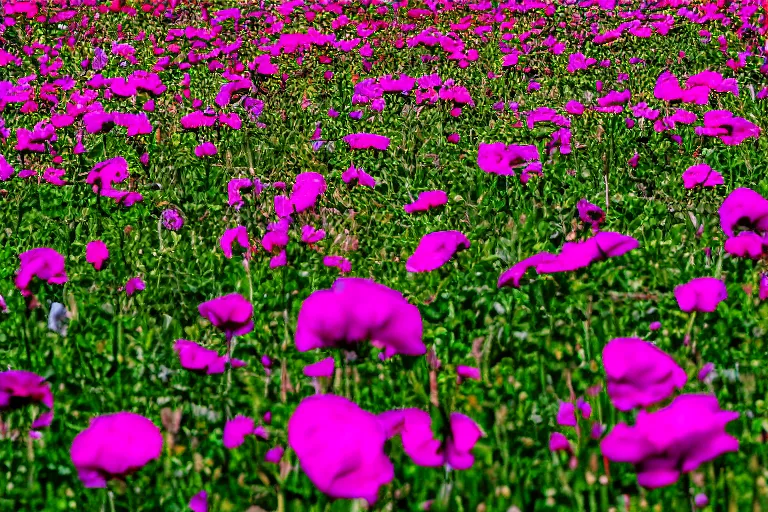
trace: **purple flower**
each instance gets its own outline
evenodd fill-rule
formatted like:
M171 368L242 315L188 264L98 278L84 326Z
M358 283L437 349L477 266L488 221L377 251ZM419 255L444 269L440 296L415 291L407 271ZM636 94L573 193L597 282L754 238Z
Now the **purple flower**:
M666 399L677 389L682 389L688 380L684 370L677 365L673 358L652 344L638 338L617 338L610 341L603 349L603 365L606 373L607 391L612 404L621 411L628 411L637 407L647 407Z
M223 443L224 447L231 450L238 447L243 444L247 435L253 435L255 427L254 419L243 416L238 416L233 419L227 421L224 428L223 435Z
M139 277L135 277L130 279L126 282L125 289L126 295L130 296L136 293L145 289L145 284L143 280Z
M43 377L31 372L20 370L9 370L0 373L0 412L17 409L33 403L39 403L52 410L54 406L54 400L50 385Z
M719 172L714 170L708 164L700 164L689 167L683 174L682 177L685 189L691 189L698 185L702 187L714 187L724 183L723 177Z
M303 399L288 421L288 444L295 452L301 467L310 480L319 490L332 497L349 499L364 498L370 505L377 501L379 488L394 479L394 467L384 451L386 437L385 429L375 415L362 409L345 398L333 395L316 395Z
M216 147L213 143L209 142L205 142L195 147L195 155L200 158L210 156L216 155L218 151Z
M299 312L295 338L297 351L304 352L315 348L345 346L367 340L379 347L384 347L387 358L398 353L409 355L422 355L427 351L422 341L422 320L418 308L408 303L400 293L383 285L362 278L341 278L336 280L331 289L314 291L302 304Z
M323 265L327 267L334 267L338 268L341 273L347 273L351 272L352 268L351 262L345 258L341 256L325 256L323 259Z
M600 225L605 219L605 212L599 207L589 202L585 199L581 199L577 204L577 208L581 221L591 226L594 231L598 230Z
M145 417L129 412L120 412L97 417L92 420L89 427L78 434L73 441L70 452L72 461L85 487L106 487L108 479L117 478L122 479L127 475L136 471L161 455L163 443L163 437L158 427Z
M556 421L558 425L575 427L577 423L575 412L575 405L570 402L561 402L558 411Z
M183 219L176 209L171 208L163 211L161 215L162 219L163 226L167 229L172 231L176 231L180 230L184 223Z
M342 139L349 145L351 149L374 149L384 151L389 147L390 139L384 136L370 133L354 133L346 136Z
M246 227L242 226L238 226L234 228L227 229L220 239L220 246L226 258L230 260L233 256L233 246L235 242L245 249L248 250L250 246L249 238Z
M308 244L313 244L318 242L324 238L326 234L322 229L318 230L313 227L309 225L303 225L302 230L301 241Z
M728 296L725 284L722 280L710 277L695 278L685 284L675 287L674 292L675 297L681 310L685 312L690 312L694 311L703 312L714 312L720 302L726 300Z
M242 336L252 331L254 324L252 319L253 313L253 305L239 294L231 294L222 296L200 304L198 308L200 315L206 318L215 326L225 332L228 344L233 336Z
M448 262L455 253L462 248L467 249L471 246L469 239L459 231L436 231L423 236L413 255L406 261L406 270L410 272L427 272L435 270Z
M568 453L572 453L572 448L570 443L566 437L562 433L556 432L552 432L550 436L549 445L549 450L552 452L564 451Z
M480 381L481 379L481 374L479 368L462 365L458 365L456 369L457 373L457 381L460 383L467 379L470 379Z
M427 467L434 467L446 465L454 470L467 470L474 464L474 457L471 452L478 440L483 434L479 427L473 420L462 414L454 413L450 414L450 435L443 441L435 438L431 427L432 419L428 413L420 409L410 408L387 411L378 415L379 421L384 425L387 432L387 437L400 436L402 441L404 451L416 465Z
M709 376L712 371L714 371L715 366L714 363L709 362L703 365L698 374L698 379L701 381L705 381L705 379Z
M655 331L661 328L662 324L658 321L655 321L650 323L649 328L650 331Z
M727 236L731 237L735 235L735 228L744 228L758 233L768 231L768 201L752 189L746 188L737 188L730 193L719 209L721 227Z
M266 451L264 458L265 462L276 464L280 464L279 463L283 455L285 450L282 446L276 446Z
M725 432L726 424L738 418L739 413L721 410L716 397L708 395L683 395L676 398L669 406L651 413L639 413L634 427L621 422L601 441L601 450L604 456L613 462L630 463L634 465L640 486L651 488L663 487L675 483L681 474L697 470L701 464L714 459L723 453L738 451L739 441Z
M357 168L353 165L350 166L342 175L342 179L346 184L355 183L372 188L374 188L376 184L375 180L361 168Z
M192 512L208 512L208 508L207 493L204 489L192 497L189 503L189 507Z
M335 366L334 357L328 357L315 363L310 364L304 367L303 370L304 375L315 378L320 377L331 377L333 374Z
M53 249L43 247L29 250L19 255L20 265L15 281L16 286L25 296L31 293L28 289L33 277L35 277L50 284L63 284L67 282L64 257Z
M101 270L103 264L109 257L109 252L106 245L102 240L96 240L95 241L89 242L86 247L86 261L92 264L97 271Z
M180 339L174 343L174 350L179 356L181 366L186 369L197 372L209 374L219 374L224 373L228 360L227 356L219 356L216 351L207 349L192 341ZM246 363L237 359L231 359L231 367L236 368L246 366Z
M446 204L448 200L447 195L443 190L433 190L431 191L427 191L420 193L416 201L405 205L404 209L406 213L411 213L425 211Z

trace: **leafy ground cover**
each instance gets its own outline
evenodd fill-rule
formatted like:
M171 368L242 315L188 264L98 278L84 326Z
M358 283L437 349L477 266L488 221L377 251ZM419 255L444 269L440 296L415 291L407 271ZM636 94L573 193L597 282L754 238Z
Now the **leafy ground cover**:
M235 511L449 510L454 511L627 510L768 510L766 380L768 202L765 127L768 122L767 17L758 2L546 2L320 1L150 4L71 0L3 2L0 63L0 364L0 510Z

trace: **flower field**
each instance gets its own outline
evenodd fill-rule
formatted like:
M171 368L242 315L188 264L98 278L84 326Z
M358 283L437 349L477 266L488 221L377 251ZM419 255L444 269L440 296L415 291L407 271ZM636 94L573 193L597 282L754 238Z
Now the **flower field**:
M259 1L1 0L0 38L0 511L208 512L473 511L768 511L768 149L768 5L755 1L630 0L323 0Z

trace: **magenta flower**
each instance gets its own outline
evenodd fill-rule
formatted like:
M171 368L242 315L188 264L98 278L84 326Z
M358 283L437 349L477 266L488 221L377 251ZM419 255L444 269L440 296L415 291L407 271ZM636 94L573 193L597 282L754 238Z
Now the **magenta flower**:
M520 281L529 268L535 268L541 263L547 261L552 261L556 259L556 255L546 252L541 252L520 261L504 272L500 276L497 283L497 287L511 286L517 289L520 285Z
M243 416L236 416L236 417L226 422L223 433L223 443L224 447L231 450L238 447L243 444L247 435L254 435L255 427L254 419Z
M200 158L216 155L218 152L216 147L213 143L209 142L205 142L195 147L195 155Z
M435 439L431 426L432 420L428 413L420 409L411 408L387 411L378 415L379 420L387 431L387 437L400 435L405 453L410 457L415 464L425 467L436 467L446 465L453 469L460 470L470 469L474 462L474 456L470 453L483 433L475 422L462 414L454 413L450 414L450 433L444 441Z
M125 288L126 296L131 296L137 292L145 290L145 284L143 280L139 277L135 277L130 279L126 282Z
M100 240L94 240L96 241L89 242L86 247L86 262L91 263L97 271L101 270L103 264L109 257L109 252L105 243Z
M0 412L17 409L33 403L40 403L52 411L54 404L54 400L50 385L43 377L31 372L20 370L7 370L0 373Z
M308 244L313 244L318 242L324 238L326 233L323 229L316 230L313 226L307 225L303 225L302 230L301 241Z
M268 450L265 454L264 458L265 462L267 462L275 464L279 464L285 451L283 447L278 445Z
M284 248L276 255L271 258L269 265L271 269L282 267L287 265L287 254Z
M462 248L467 249L471 246L469 239L459 231L439 231L427 234L423 237L414 253L406 262L406 270L410 272L427 272L435 270L448 262L455 253Z
M637 407L646 407L665 400L677 389L682 389L688 380L684 370L677 365L673 358L652 344L638 338L617 338L610 341L603 349L603 365L606 373L607 391L612 404L621 411L628 411Z
M338 278L330 289L314 291L303 303L299 312L295 336L296 350L303 352L316 348L346 346L368 340L376 346L384 348L386 358L398 353L408 355L422 355L427 351L422 341L422 320L418 308L408 303L400 293L383 285L361 278Z
M655 331L661 328L662 324L658 321L654 321L649 324L649 330L651 331Z
M569 242L565 243L560 253L556 255L546 252L536 254L519 262L500 275L497 287L509 286L519 287L521 278L529 268L534 267L539 274L572 271L589 266L594 262L613 257L620 256L638 247L639 243L635 238L615 232L599 232L594 237L582 242Z
M479 368L462 365L458 365L456 369L457 373L457 381L460 383L467 379L470 379L480 381L481 379L481 373Z
M534 145L521 146L519 145L506 145L500 142L490 144L480 143L478 150L478 157L477 162L480 169L487 173L492 173L500 175L515 175L514 169L539 160L539 155L538 148Z
M744 228L758 233L768 231L768 201L752 189L746 188L737 188L731 192L719 209L721 227L727 236L734 237L736 228Z
M35 277L50 284L63 284L67 282L67 276L65 270L65 262L64 257L53 249L43 247L29 250L19 255L20 265L15 281L16 286L25 296L31 293L28 289L33 277Z
M14 168L10 165L2 154L0 154L0 181L6 181L10 179L13 175L15 171Z
M228 204L238 210L244 205L244 201L241 196L241 190L254 189L256 195L260 194L263 189L263 186L259 180L244 179L233 179L229 181L227 186L228 198Z
M747 257L757 260L761 258L765 253L768 245L768 238L749 231L744 231L733 237L727 239L724 246L724 250L731 255L744 258Z
M231 259L233 256L233 246L235 242L247 251L250 247L249 237L245 226L238 226L234 228L227 229L220 239L220 246L226 258Z
M159 428L145 417L129 412L114 413L93 418L88 428L80 432L75 438L71 447L71 459L85 487L106 487L108 479L117 478L122 479L127 475L135 472L162 454L163 437Z
M448 200L447 195L443 190L433 190L431 191L427 191L420 193L416 201L405 205L404 209L406 213L411 213L425 211L446 204Z
M599 228L600 224L604 222L605 218L605 212L599 207L589 202L585 199L581 199L577 204L577 208L580 219L583 223L590 225L595 233Z
M703 312L714 312L720 302L724 301L728 298L726 287L724 282L718 279L710 277L694 278L686 284L675 287L674 292L675 297L681 310L685 312L690 312L694 311Z
M697 376L700 381L705 381L710 374L710 373L714 371L715 367L714 363L709 362L703 365L699 372Z
M341 273L347 273L351 272L352 268L351 262L347 259L341 256L325 256L323 259L323 265L327 267L334 267L338 268Z
M385 429L375 415L362 409L354 403L342 397L333 395L315 395L302 400L288 421L288 444L296 454L302 469L311 481L319 490L332 497L349 499L364 498L370 505L377 501L379 488L394 479L394 467L384 451L384 445L386 440Z
M206 318L215 326L225 333L228 344L234 336L242 336L252 331L254 324L252 319L253 313L253 305L246 299L239 294L234 293L228 295L222 296L200 304L198 308L200 315Z
M601 450L604 456L614 462L630 463L634 465L640 485L647 488L663 487L675 483L681 474L696 470L704 463L716 458L724 453L738 451L739 441L725 432L726 424L738 418L740 413L720 410L716 396L708 395L683 395L676 398L669 406L651 413L640 412L633 427L621 422L601 441Z
M568 426L575 427L577 423L575 412L575 405L570 402L561 402L558 411L556 419L557 424L563 426Z
M342 175L342 180L348 184L354 184L356 183L362 186L373 188L375 187L376 183L372 176L365 172L362 168L358 168L351 164L350 166Z
M758 138L760 134L760 128L756 125L745 119L740 117L734 117L732 112L725 110L711 110L704 113L702 127L696 127L694 131L698 135L716 137L720 139L725 145L738 145L748 138Z
M172 208L170 208L163 211L161 215L163 226L167 229L173 231L177 231L181 229L184 225L184 221L178 211Z
M370 133L354 133L346 136L342 139L350 146L351 149L374 149L384 151L388 149L390 143L390 139L384 136Z
M564 451L568 453L572 453L572 449L571 445L566 436L561 433L557 432L552 432L550 436L549 446L549 450L552 452Z
M189 503L189 507L192 512L208 512L208 508L207 493L204 489L192 497Z
M682 177L685 189L691 189L698 185L702 187L714 187L718 185L722 185L724 182L722 175L717 171L713 170L708 164L699 164L690 167L683 173Z
M759 299L762 301L768 299L768 275L764 273L760 275L759 288Z
M304 375L315 378L322 377L332 377L335 367L334 357L327 357L327 358L305 366L303 370Z
M219 356L217 352L213 350L207 349L192 341L181 339L175 341L174 348L179 356L181 366L186 369L197 372L209 374L219 374L224 373L228 360L227 356ZM237 359L231 359L231 366L234 368L247 366L245 362Z

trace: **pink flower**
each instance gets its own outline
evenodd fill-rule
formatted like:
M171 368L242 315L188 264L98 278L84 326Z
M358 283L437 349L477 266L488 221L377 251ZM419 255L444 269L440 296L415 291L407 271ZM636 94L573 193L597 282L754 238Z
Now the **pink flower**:
M759 299L763 301L768 299L768 275L764 273L760 275L759 288Z
M92 264L97 271L101 270L103 264L109 257L109 252L105 243L100 240L94 240L96 241L89 242L86 247L86 261Z
M457 371L457 381L460 383L467 379L470 379L480 381L481 379L481 374L479 368L462 365L458 365L456 369Z
M213 350L207 349L192 341L180 339L175 342L173 349L179 356L181 366L186 369L193 371L209 374L219 374L224 373L226 365L228 361L227 356L219 356L217 352ZM231 366L234 368L246 366L246 363L237 359L231 359Z
M717 185L722 185L724 182L722 175L718 172L713 170L708 164L700 164L689 167L682 175L685 189L691 189L698 185L705 187L714 187Z
M15 281L17 288L25 295L30 295L28 288L33 277L35 277L50 284L63 284L67 282L64 257L53 249L43 247L29 250L19 255L20 265Z
M748 257L756 260L761 258L765 252L768 245L768 238L749 231L744 231L735 236L727 239L724 246L724 250L730 254L739 257Z
M564 451L568 453L572 453L572 448L570 443L566 437L562 434L558 432L552 432L550 436L549 446L549 450L552 452Z
M459 231L438 231L427 234L423 237L414 253L406 262L406 270L410 272L427 272L435 270L448 262L455 253L461 248L469 249L470 245L469 239Z
M447 195L443 190L434 190L432 191L427 191L420 193L416 201L406 205L404 207L405 212L409 214L414 212L427 211L430 209L446 204L448 200Z
M487 173L492 173L502 175L515 175L514 168L539 160L539 155L538 148L534 145L521 146L519 145L506 145L500 142L490 144L480 143L478 150L478 157L477 162L480 169Z
M235 242L247 251L250 247L249 237L245 226L238 226L234 228L227 229L220 239L219 244L226 258L231 259L233 256L233 246Z
M17 409L33 403L39 403L52 410L54 405L54 400L49 383L43 377L31 372L20 370L9 370L0 373L0 412Z
M192 497L189 503L189 507L192 512L208 512L207 492L204 490L198 493Z
M432 419L428 413L420 409L409 408L389 411L379 414L378 419L385 427L388 437L400 435L405 453L410 457L415 464L426 467L434 467L446 465L457 470L469 469L474 464L474 457L471 452L476 443L483 434L475 422L462 414L454 413L450 414L450 434L445 441L436 440L431 427Z
M303 370L304 375L315 378L320 377L331 377L334 372L335 363L333 357L328 357L315 363L310 364L304 367Z
M302 304L299 312L295 338L296 347L301 353L315 348L344 346L369 340L375 345L384 348L386 358L398 353L409 355L422 355L427 351L422 341L422 320L418 308L408 303L400 293L383 285L362 278L338 278L330 289L314 291Z
M313 244L318 242L324 238L326 234L324 230L321 229L317 230L312 226L308 225L304 225L302 228L302 232L301 241L308 244Z
M570 402L561 402L558 411L556 421L558 425L565 426L570 426L575 427L577 424L575 413L575 405Z
M228 343L233 336L242 336L252 331L254 324L252 319L253 313L253 307L251 303L242 296L236 293L219 297L200 304L198 308L200 315L206 318L215 326L225 332Z
M269 265L271 269L282 267L287 265L287 253L283 248L278 254L274 256L270 259L270 263Z
M223 433L223 443L224 447L230 450L238 447L243 444L245 440L245 436L254 434L255 427L254 420L251 418L243 416L238 416L226 422Z
M633 427L621 422L601 441L601 450L604 456L613 462L630 463L634 465L640 486L651 488L663 487L675 483L681 474L696 470L704 463L714 459L724 453L738 451L739 441L725 432L726 424L738 418L739 413L721 410L716 397L708 395L683 395L676 398L669 406L651 413L640 412Z
M746 188L737 188L730 193L719 209L721 227L728 237L735 236L735 227L744 228L758 233L768 231L768 201L752 189Z
M666 399L677 389L682 389L688 380L684 370L677 365L673 358L652 344L637 338L617 338L610 341L603 349L603 365L606 373L607 391L612 404L621 411L628 411L637 407L647 407Z
M356 183L362 186L373 188L375 187L376 183L372 176L365 172L362 168L358 168L351 164L350 166L342 175L342 180L348 184L352 183L352 184Z
M123 477L138 470L152 460L157 459L162 453L163 437L158 427L145 417L129 412L119 412L94 418L87 429L80 432L75 438L71 447L71 459L85 487L105 487L108 479Z
M384 151L389 147L390 139L384 136L370 133L354 133L346 136L342 139L349 145L351 149L374 149Z
M605 212L599 207L589 202L585 199L581 199L577 204L577 208L581 221L591 226L594 231L598 230L600 225L605 219Z
M125 289L126 295L130 296L140 291L144 290L146 285L143 280L139 277L135 277L130 279L126 282Z
M375 415L365 411L345 398L333 395L316 395L303 399L288 421L288 444L296 454L302 469L317 488L331 497L351 499L362 498L372 504L377 501L379 488L394 479L394 467L384 451L385 429Z
M282 446L276 446L266 451L264 458L265 462L276 464L280 464L279 463L283 455L285 450Z
M718 279L710 277L695 278L685 284L675 287L674 292L675 297L681 310L685 312L690 312L694 311L703 312L714 312L717 308L718 304L728 298L726 287L724 282Z
M323 259L323 265L327 267L334 267L338 268L341 273L348 273L352 271L352 266L350 262L345 258L341 256L325 256Z
M205 142L195 147L195 153L196 156L200 158L216 155L218 151L216 147L213 143L209 142Z

